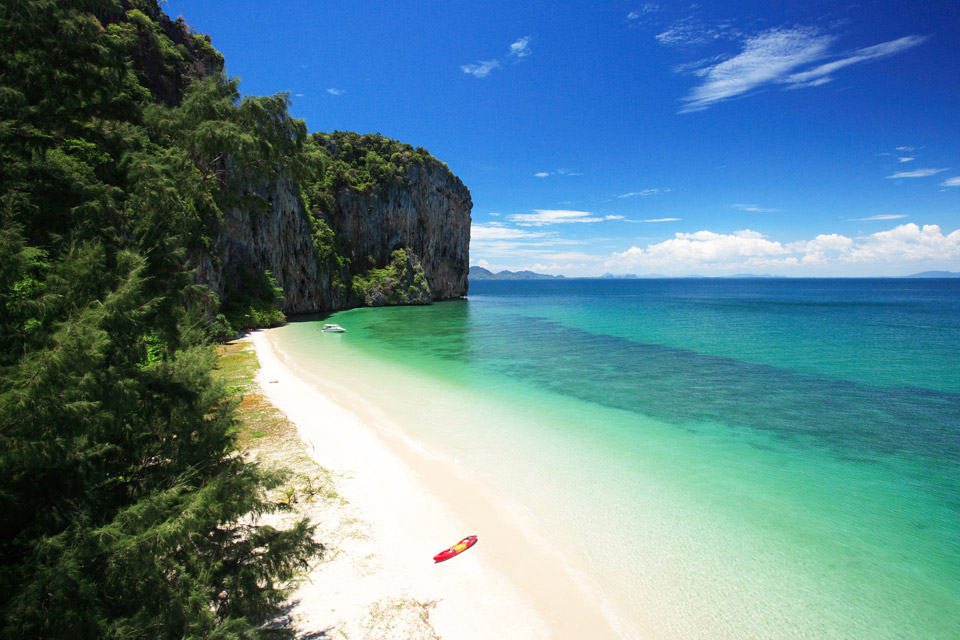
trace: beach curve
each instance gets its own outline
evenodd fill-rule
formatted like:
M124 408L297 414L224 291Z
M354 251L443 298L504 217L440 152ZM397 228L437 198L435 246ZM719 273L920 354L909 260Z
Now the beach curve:
M377 556L361 573L326 572L320 564L293 596L294 612L307 627L320 631L329 628L334 617L354 615L364 604L400 595L433 604L429 620L440 636L452 638L615 638L622 637L596 595L567 566L558 550L529 514L505 502L462 467L442 459L421 444L404 437L403 428L332 379L305 375L278 349L268 330L250 335L260 363L257 379L267 398L293 422L311 457L319 464L343 475L340 490L367 523ZM469 534L479 535L479 544L449 563L433 564L431 556Z

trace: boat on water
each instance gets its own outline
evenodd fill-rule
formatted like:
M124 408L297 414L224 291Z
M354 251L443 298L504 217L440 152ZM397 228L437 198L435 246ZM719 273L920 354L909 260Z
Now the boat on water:
M344 328L337 324L330 323L328 324L324 324L321 331L326 332L334 332L341 333L346 331Z
M465 538L458 543L434 556L435 564L449 559L459 554L473 546L477 541L478 539L476 535L472 535Z

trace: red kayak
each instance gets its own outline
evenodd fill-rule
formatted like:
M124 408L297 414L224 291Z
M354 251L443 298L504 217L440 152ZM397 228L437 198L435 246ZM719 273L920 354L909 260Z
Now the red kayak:
M457 555L476 544L478 539L476 535L472 535L465 538L458 543L434 556L433 560L437 563L447 560Z

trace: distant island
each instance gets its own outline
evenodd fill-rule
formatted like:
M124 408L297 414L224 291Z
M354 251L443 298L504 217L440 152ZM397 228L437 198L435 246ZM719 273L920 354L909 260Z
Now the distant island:
M575 277L567 277L563 275L556 275L542 274L527 270L514 272L506 270L494 273L485 268L472 265L469 269L469 280L525 280L548 279L788 279L796 277L770 274L757 274L743 273L721 276L709 276L694 274L679 276L671 276L659 274L650 274L638 275L630 273L622 274L605 273L601 276ZM902 276L874 276L880 278L920 279L955 278L960 278L960 272L940 271L926 271L914 274Z
M489 270L479 266L471 266L469 269L469 279L474 280L523 280L546 279L565 279L562 275L556 276L536 273L528 270L513 272L506 270L494 273Z
M902 276L906 278L960 278L960 272L938 271L927 271L905 276Z

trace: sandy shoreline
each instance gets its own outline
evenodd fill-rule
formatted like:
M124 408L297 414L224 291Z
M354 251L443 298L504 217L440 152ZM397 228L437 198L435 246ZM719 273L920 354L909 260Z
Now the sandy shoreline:
M294 612L304 632L323 632L373 602L387 598L405 597L437 604L430 610L430 623L443 638L618 638L597 600L564 564L562 557L528 514L508 506L460 466L440 459L403 436L403 427L368 406L360 398L334 381L303 376L275 347L268 331L257 331L251 337L261 366L257 379L268 399L294 423L313 460L343 477L340 490L369 529L368 539L352 552L369 560L352 566L318 567L294 596ZM434 565L431 556L469 534L479 535L478 545L449 562Z

